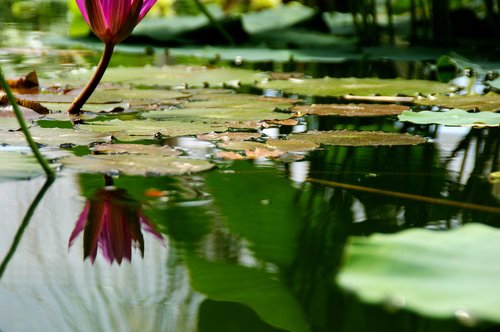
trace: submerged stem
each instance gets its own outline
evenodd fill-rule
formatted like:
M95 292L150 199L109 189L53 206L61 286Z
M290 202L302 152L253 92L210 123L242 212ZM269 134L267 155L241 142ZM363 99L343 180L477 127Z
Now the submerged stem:
M4 90L7 95L9 102L12 106L16 117L19 123L21 129L35 157L44 170L48 178L54 178L55 174L53 170L49 165L47 161L41 154L36 143L34 141L30 133L23 116L21 111L13 94L0 67L0 80L1 86Z
M69 114L78 114L83 106L90 97L99 83L103 76L110 62L113 52L115 44L110 43L106 43L101 59L94 74L83 90L77 98L73 102L68 109Z

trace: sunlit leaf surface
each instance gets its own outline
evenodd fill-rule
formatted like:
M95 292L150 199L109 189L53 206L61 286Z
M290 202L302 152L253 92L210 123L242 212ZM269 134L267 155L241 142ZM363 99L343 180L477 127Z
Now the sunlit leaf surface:
M421 124L439 124L451 126L500 126L500 114L498 113L487 112L471 113L458 109L453 109L449 111L439 112L424 111L420 112L407 111L398 117L400 121L406 121Z
M318 144L329 145L352 146L381 146L404 145L413 145L425 143L425 139L421 137L407 134L389 133L373 131L361 131L342 130L338 131L327 131L323 132L317 131L311 131L306 133L294 134L289 136L290 139L294 139L311 142Z

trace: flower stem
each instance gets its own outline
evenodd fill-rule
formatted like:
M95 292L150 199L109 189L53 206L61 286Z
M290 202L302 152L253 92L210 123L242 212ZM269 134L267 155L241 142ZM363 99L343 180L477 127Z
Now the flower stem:
M47 161L41 154L36 143L34 141L31 135L24 119L23 115L9 86L0 67L0 80L1 86L4 90L7 95L10 104L11 104L22 131L35 157L44 170L48 178L55 178L55 173L49 165Z
M90 97L99 83L103 76L110 62L113 52L115 44L110 43L106 43L101 59L94 74L83 90L77 98L73 102L70 106L68 110L69 114L78 114L83 106Z

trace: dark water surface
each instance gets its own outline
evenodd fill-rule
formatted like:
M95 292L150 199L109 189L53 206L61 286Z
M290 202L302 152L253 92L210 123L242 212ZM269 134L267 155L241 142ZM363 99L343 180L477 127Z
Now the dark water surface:
M391 118L383 120L364 119L340 121L336 118L304 118L307 125L296 127L296 131L352 128L414 133L429 138L428 144L408 147L331 147L307 153L304 159L285 163L270 161L218 162L216 170L189 176L167 177L118 176L111 180L97 174L80 174L63 169L41 199L0 282L0 331L275 331L279 315L289 315L287 330L306 331L300 322L306 322L311 331L450 331L473 330L453 320L432 320L403 311L393 312L384 308L365 305L337 288L335 281L345 245L350 235L367 235L376 232L393 233L406 228L451 229L473 221L498 226L498 214L430 203L418 197L434 198L496 206L499 194L487 180L489 174L498 169L500 130L404 125ZM62 67L90 66L95 56L91 53L45 48L42 36L59 35L66 23L62 14L49 25L27 19L10 22L0 15L0 64L7 73L18 73L35 66L46 76ZM0 253L7 253L26 213L45 181L42 177L28 180L0 182ZM130 225L129 233L109 228L105 242L111 247L98 252L94 263L82 257L91 248L92 234L87 229L75 237L71 247L69 241L78 219L86 209L115 214ZM183 148L193 155L206 156L214 153L214 146L188 137L168 141L169 145ZM131 248L131 261L127 262L127 238L139 225L142 219L144 258L139 248ZM261 303L270 294L276 294L277 302ZM124 256L122 264L109 263L110 258L119 259L117 253ZM268 129L265 134L278 138L280 130ZM331 181L331 185L326 186L307 179ZM383 193L366 192L364 188L379 188ZM411 199L399 197L398 193L413 194ZM482 331L495 328L485 324ZM160 61L153 56L151 62Z

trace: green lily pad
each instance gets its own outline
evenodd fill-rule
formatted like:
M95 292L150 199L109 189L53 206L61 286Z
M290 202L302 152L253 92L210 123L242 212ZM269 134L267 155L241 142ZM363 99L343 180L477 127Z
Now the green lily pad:
M133 140L138 139L129 136L146 136L151 138L158 133L168 137L172 137L192 135L203 134L215 131L226 131L228 128L217 121L207 122L198 121L200 122L177 121L173 120L165 121L157 121L149 119L143 120L129 120L125 121L117 119L107 121L98 121L80 125L77 128L84 131L89 131L112 134L121 140Z
M371 95L378 94L386 96L405 95L413 96L419 94L432 94L450 92L450 86L446 84L437 82L421 80L385 79L365 78L331 78L328 77L319 79L306 79L300 80L296 79L285 81L281 80L277 80L259 83L257 87L264 89L271 89L283 91L290 94L306 95L311 96L322 96L341 97L348 94L361 95Z
M27 179L35 177L44 174L42 167L38 163L35 157L28 155L16 152L8 151L0 151L0 160L2 161L0 164L0 181L4 180L21 179Z
M175 87L202 87L206 86L215 87L221 87L225 85L235 86L240 83L245 84L252 84L267 77L267 74L250 70L230 68L210 68L202 66L187 66L180 65L176 66L152 67L154 66L137 67L120 67L108 68L101 82L128 84L135 86L156 87L168 88ZM62 74L59 77L45 80L41 80L43 85L63 83L78 87L84 86L90 78L94 71L88 70L86 71L70 72Z
M311 142L324 145L351 146L382 146L405 145L415 145L425 143L425 139L421 137L407 134L391 133L372 131L363 131L339 130L337 131L328 131L324 132L320 131L310 131L306 133L293 134L289 135L289 139L294 139Z
M139 144L101 144L95 146L91 149L94 154L139 154L169 156L177 156L183 153L168 146L159 146Z
M196 136L198 140L209 141L220 141L224 142L231 141L242 141L260 138L263 135L259 133L243 132L224 132L222 133L210 133Z
M130 175L179 175L195 173L211 169L215 166L207 161L203 160L177 157L167 157L160 155L146 155L117 154L113 155L89 155L81 157L75 156L60 159L60 161L65 167L90 172L95 172L102 173L118 171Z
M330 116L366 117L398 115L405 111L410 110L410 108L406 106L394 104L346 104L348 105L340 104L312 104L314 105L298 106L293 107L292 111L298 115L309 114L307 115Z
M448 96L444 95L440 95L430 99L424 98L418 99L414 102L417 104L424 105L436 105L448 108L457 108L467 110L492 111L500 111L500 96L495 93L489 93L485 95L454 95Z
M110 134L95 133L75 130L71 129L53 128L42 128L37 126L30 128L30 132L35 142L44 145L54 147L60 146L62 144L87 145L97 142L105 143L106 142L110 142L112 138ZM27 146L26 140L22 132L18 131L12 132L0 131L0 144L6 144L20 146Z
M439 318L449 318L465 316L473 320L484 320L500 323L500 299L498 295L500 288L498 281L500 277L500 266L498 262L498 253L500 249L500 231L485 225L469 224L460 229L446 232L438 232L420 229L414 229L391 235L375 235L368 238L353 238L346 251L345 264L337 278L338 285L357 294L364 302L381 304L392 303L397 306L428 316Z
M293 2L286 5L283 5L276 8L254 12L252 12L242 15L242 25L246 32L250 34L260 33L266 31L282 29L288 27L311 18L315 14L315 10L309 7L303 5L297 2Z
M244 121L257 121L271 119L285 119L291 117L287 114L274 112L275 109L283 109L289 108L293 105L293 101L285 101L282 99L265 98L253 95L239 94L212 94L204 96L207 99L200 101L194 101L184 104L182 108L175 108L159 111L154 111L143 113L141 117L162 120L169 120L173 119L187 121L216 121L221 122Z
M293 139L285 140L273 139L269 139L264 143L257 142L251 141L231 141L218 144L217 146L224 149L229 150L242 151L260 149L265 149L277 151L283 154L289 152L303 152L313 150L319 147L319 145L313 142L302 140Z
M419 112L407 111L398 117L400 121L406 121L419 124L438 124L450 126L500 126L500 114L498 113L487 112L471 113L458 109L453 109L445 112L437 112L425 111Z

